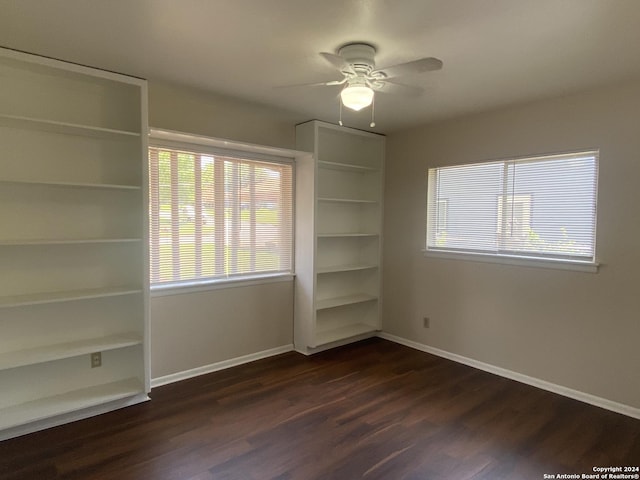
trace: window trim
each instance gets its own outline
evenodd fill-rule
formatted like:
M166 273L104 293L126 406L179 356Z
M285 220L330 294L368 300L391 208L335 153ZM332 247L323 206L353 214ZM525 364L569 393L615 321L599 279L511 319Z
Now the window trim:
M296 161L310 154L296 150L272 147L198 135L181 132L150 127L148 135L149 139L147 148L162 148L196 150L200 153L222 156L240 157L244 159L292 165L292 190L295 194L296 182ZM217 278L197 280L187 280L179 282L168 282L160 284L149 284L152 297L160 296L202 292L227 288L241 287L278 282L289 282L295 277L295 255L291 255L291 272L269 272L235 276L224 278ZM296 220L295 198L294 194L292 209L292 251L295 252L295 226Z
M597 207L594 222L594 260L585 260L557 257L559 258L521 255L511 255L507 253L494 253L466 250L462 251L441 248L431 249L426 246L428 239L428 225L425 223L425 247L422 251L424 257L449 260L457 260L518 266L566 270L593 273L598 273L601 264L596 257L597 253L596 247L597 243ZM585 153L595 153L596 167L599 171L599 157L600 153L598 148L588 148L583 150L570 151L531 155L502 158L474 162L467 165L497 162L517 162L530 161L534 162L546 158L579 155ZM428 224L429 194L429 181L427 181L427 190L426 195L427 201L425 205L427 212L426 218ZM597 186L600 172L596 172L596 203L598 195ZM450 165L442 165L434 167L428 167L427 172L431 169L439 169Z
M244 287L273 283L290 282L295 278L295 273L272 273L270 274L259 274L221 279L213 279L197 281L188 281L162 284L151 286L151 296L155 297L194 293L205 292L216 290L231 288Z
M486 263L492 263L515 266L534 267L551 269L568 270L591 273L597 273L601 263L575 260L542 258L522 256L514 256L502 254L491 254L475 252L461 252L449 250L429 250L422 250L424 256L428 258L434 258L450 260L459 260Z

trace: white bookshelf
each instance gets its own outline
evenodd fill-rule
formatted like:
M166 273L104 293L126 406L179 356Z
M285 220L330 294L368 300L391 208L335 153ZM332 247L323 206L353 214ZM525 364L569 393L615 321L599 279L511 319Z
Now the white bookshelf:
M0 224L0 332L0 440L147 399L150 388L149 369L146 176L147 136L147 86L144 80L0 48ZM91 369L90 354L100 352L103 365Z
M312 153L311 157L302 159L297 163L296 172L297 195L296 200L296 286L294 334L296 349L309 353L362 338L380 329L381 242L383 200L384 136L337 126L317 121L313 121L296 126L296 149Z

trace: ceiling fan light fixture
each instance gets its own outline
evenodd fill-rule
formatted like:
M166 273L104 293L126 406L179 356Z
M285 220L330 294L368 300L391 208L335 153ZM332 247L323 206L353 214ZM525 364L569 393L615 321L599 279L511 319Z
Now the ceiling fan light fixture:
M340 93L342 104L346 107L356 111L360 110L371 105L374 96L374 92L369 86L357 84L359 85L348 85Z

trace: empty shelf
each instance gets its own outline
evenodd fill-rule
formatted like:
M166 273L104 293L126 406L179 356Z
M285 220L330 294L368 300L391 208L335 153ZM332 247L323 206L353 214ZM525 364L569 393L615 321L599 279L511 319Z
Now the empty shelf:
M47 397L0 409L0 429L10 428L27 423L44 419L49 417L99 405L143 393L144 389L140 381L136 378L130 378L121 381L90 387L53 396Z
M63 359L78 356L95 352L101 352L136 345L141 343L140 335L132 334L117 335L99 338L94 338L44 346L37 347L16 351L0 353L0 370L30 365Z
M335 198L319 197L317 201L324 202L344 203L361 204L375 204L380 203L376 200L355 199L339 198Z
M101 238L71 239L10 239L0 240L0 246L26 246L49 245L64 245L83 244L106 243L121 243L138 242L143 239L135 237L131 237L129 238Z
M322 345L363 334L375 332L377 329L370 325L358 323L359 324L353 324L333 329L322 331L318 331L316 334L316 346Z
M30 186L40 186L53 187L74 188L99 189L128 190L140 190L142 186L136 185L112 184L91 183L75 182L43 181L20 180L6 179L2 179L0 183L12 184Z
M112 287L110 288L101 288L39 293L0 297L0 307L11 307L61 302L125 295L136 294L143 292L140 288L130 287Z
M337 265L321 267L317 268L317 273L321 274L328 273L343 272L363 270L379 268L377 264L352 264L350 265Z
M2 114L0 117L0 126L5 126L17 128L23 128L34 129L56 133L100 137L116 137L127 136L140 137L140 132L134 132L87 125L77 124L37 118Z
M353 295L337 297L330 298L322 300L318 300L316 303L316 309L319 310L333 308L346 305L368 302L377 300L377 297L372 295L362 293Z
M319 161L318 164L321 167L337 170L341 170L355 172L372 172L377 171L380 169L373 167L347 163L334 162L324 161Z
M344 237L376 237L380 235L377 233L322 233L317 235L318 238Z

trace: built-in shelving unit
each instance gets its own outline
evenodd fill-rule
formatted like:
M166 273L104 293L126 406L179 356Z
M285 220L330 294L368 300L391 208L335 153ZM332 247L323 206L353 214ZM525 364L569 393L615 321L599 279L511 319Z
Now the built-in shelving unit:
M0 440L145 400L149 389L147 228L146 224L147 86L143 80L0 48L0 225L0 404ZM102 366L91 368L91 354L100 353Z
M297 125L296 136L297 149L312 153L311 157L298 160L296 171L297 196L296 201L296 265L295 340L296 350L309 353L370 335L380 329L381 238L382 226L384 147L384 136L337 126L317 121Z

